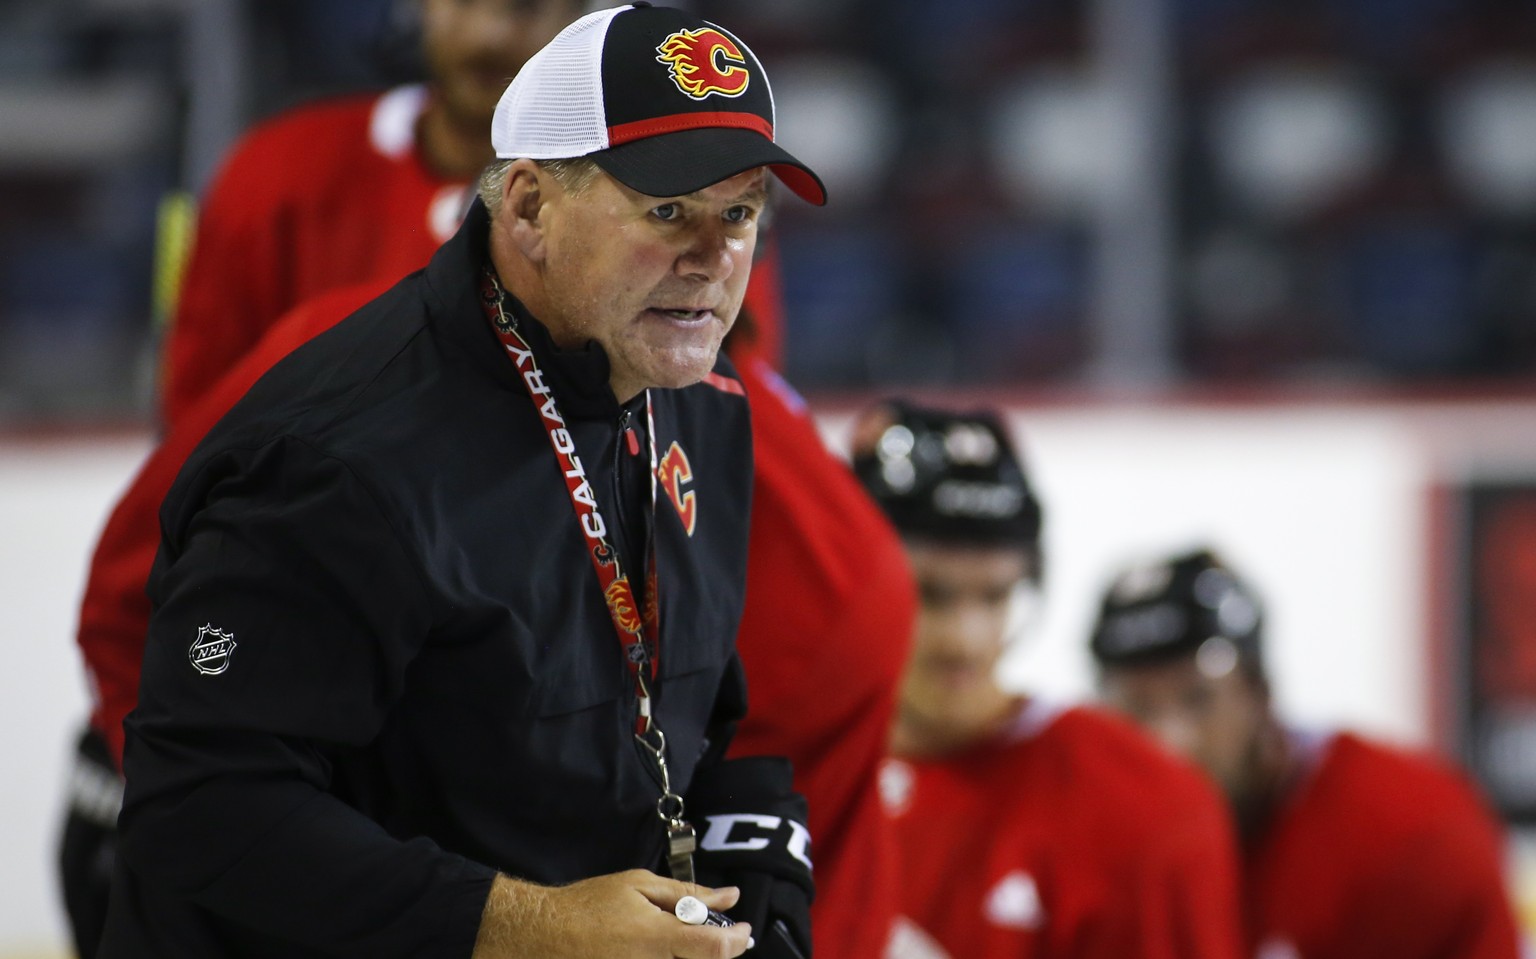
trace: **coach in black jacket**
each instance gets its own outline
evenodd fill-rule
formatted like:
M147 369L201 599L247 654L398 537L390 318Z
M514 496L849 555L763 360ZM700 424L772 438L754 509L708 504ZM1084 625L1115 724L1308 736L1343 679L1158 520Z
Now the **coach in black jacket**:
M682 924L667 911L689 890L718 909L734 904L736 892L695 888L655 874L667 860L667 824L657 809L667 790L751 814L747 834L710 829L730 865L805 883L804 813L772 764L719 762L745 691L733 644L742 605L751 471L747 407L718 348L740 305L770 171L813 202L821 202L820 182L772 141L772 104L760 66L743 44L718 29L666 8L619 8L583 18L518 75L492 128L498 156L460 233L420 272L274 367L205 439L162 506L163 539L148 591L155 604L138 707L129 720L122 852L102 954L108 957L736 957L750 946L746 927L713 929ZM548 124L550 101L568 121L571 72L585 63L607 130ZM675 47L713 69L727 105L657 53ZM701 816L669 799L660 804L673 821ZM665 733L665 780L654 750Z

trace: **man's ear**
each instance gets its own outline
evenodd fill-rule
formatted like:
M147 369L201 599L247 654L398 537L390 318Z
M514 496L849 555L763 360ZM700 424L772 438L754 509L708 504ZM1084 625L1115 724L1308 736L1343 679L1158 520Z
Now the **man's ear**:
M546 249L545 241L546 211L553 190L559 189L552 178L543 177L535 161L523 157L512 162L504 183L499 217L511 242L528 261L538 263L543 261Z

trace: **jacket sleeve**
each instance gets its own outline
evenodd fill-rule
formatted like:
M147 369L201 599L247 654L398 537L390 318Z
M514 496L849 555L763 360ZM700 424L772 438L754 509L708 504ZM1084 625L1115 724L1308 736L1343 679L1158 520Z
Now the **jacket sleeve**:
M427 595L417 568L368 491L347 466L294 440L279 440L257 450L219 455L177 485L164 509L166 537L150 581L152 614L138 707L127 722L127 793L120 823L122 859L146 884L241 925L325 951L374 956L465 956L470 953L494 872L421 839L401 841L329 792L334 757L372 741L401 690L405 672L432 626Z
M145 590L160 541L159 509L185 461L210 429L269 368L302 343L325 330L385 289L382 284L366 284L325 293L289 312L241 361L182 414L176 425L150 455L114 507L95 547L83 596L76 636L96 694L91 725L106 738L116 768L122 769L123 720L137 701L150 606Z

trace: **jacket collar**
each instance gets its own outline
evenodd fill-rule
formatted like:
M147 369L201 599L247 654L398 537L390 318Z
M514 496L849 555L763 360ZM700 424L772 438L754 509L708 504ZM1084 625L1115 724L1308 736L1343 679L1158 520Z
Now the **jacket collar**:
M479 298L480 271L488 259L489 213L477 197L472 204L459 231L434 254L426 269L429 317L436 329L470 353L474 363L509 388L520 392L523 388L485 316ZM519 319L519 330L531 347L564 415L581 418L615 418L622 409L609 386L610 365L604 349L595 340L576 350L559 350L544 327L517 298L508 296L508 307Z

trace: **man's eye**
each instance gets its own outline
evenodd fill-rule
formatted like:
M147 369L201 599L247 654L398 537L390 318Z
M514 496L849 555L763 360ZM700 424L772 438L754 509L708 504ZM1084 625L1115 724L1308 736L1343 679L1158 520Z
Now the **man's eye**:
M673 203L667 203L653 208L652 213L659 219L666 221L675 220L680 214L680 210L677 204Z
M725 213L725 217L728 222L739 224L750 222L754 217L754 213L751 208L744 206L736 206L728 209Z

